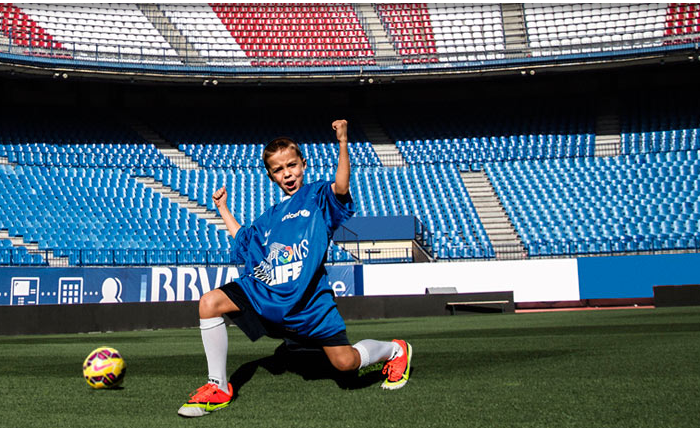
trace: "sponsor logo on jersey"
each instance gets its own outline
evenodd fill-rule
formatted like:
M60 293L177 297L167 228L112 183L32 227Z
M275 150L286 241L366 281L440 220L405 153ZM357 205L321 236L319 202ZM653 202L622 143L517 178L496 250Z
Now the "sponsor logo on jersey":
M302 209L294 213L289 213L284 216L281 221L283 222L289 219L293 219L299 217L299 216L303 217L307 217L311 216L309 211L305 209Z
M278 261L282 264L286 264L291 262L293 258L293 249L291 246L287 246L282 250L281 250L278 257Z
M304 259L308 256L309 250L309 241L305 239L298 243L287 245L274 242L269 245L269 252L266 258L257 265L254 269L254 277L271 286L282 284L295 280L300 276L303 266Z

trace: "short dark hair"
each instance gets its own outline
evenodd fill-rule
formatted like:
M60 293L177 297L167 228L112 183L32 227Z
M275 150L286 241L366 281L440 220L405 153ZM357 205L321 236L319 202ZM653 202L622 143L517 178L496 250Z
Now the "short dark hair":
M287 137L278 137L268 143L265 147L262 155L265 168L269 170L269 166L268 161L269 157L281 150L288 148L292 148L296 153L300 159L305 160L298 144L291 139Z

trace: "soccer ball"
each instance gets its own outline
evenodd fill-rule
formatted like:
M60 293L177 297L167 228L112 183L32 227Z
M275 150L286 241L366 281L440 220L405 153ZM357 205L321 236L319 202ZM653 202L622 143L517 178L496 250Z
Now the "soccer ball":
M88 355L83 364L83 375L88 385L95 389L112 388L120 385L125 377L126 367L125 361L121 355L116 349L109 347L101 347L94 350Z

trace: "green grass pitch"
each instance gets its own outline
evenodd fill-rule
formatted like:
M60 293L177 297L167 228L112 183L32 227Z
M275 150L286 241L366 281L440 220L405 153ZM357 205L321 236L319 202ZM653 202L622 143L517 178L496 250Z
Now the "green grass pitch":
M700 307L687 308L562 312L399 319L347 322L350 340L407 338L414 348L413 371L407 386L397 391L380 390L377 371L368 370L351 379L330 377L297 370L281 372L272 357L279 342L268 338L251 344L237 328L229 328L229 369L240 379L238 397L228 408L196 420L182 419L175 414L190 392L206 381L206 365L198 329L147 331L120 333L0 337L0 427L207 427L211 426L268 427L631 427L698 427L700 418ZM88 352L102 344L120 349L129 366L122 390L91 390L81 377L81 364Z

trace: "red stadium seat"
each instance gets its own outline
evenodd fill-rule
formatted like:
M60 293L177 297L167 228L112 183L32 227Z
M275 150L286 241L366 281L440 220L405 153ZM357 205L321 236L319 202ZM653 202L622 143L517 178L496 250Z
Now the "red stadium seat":
M253 56L266 55L256 53L267 50L284 52L283 57L298 59L285 63L287 66L318 65L311 61L306 62L297 60L304 58L346 58L359 56L359 50L366 49L366 56L372 56L368 38L361 26L358 19L350 5L325 4L299 5L272 5L231 4L213 9L247 55L253 50ZM254 39L251 46L244 36ZM228 16L235 16L236 20L224 19ZM263 37L264 33L271 35L270 39Z

